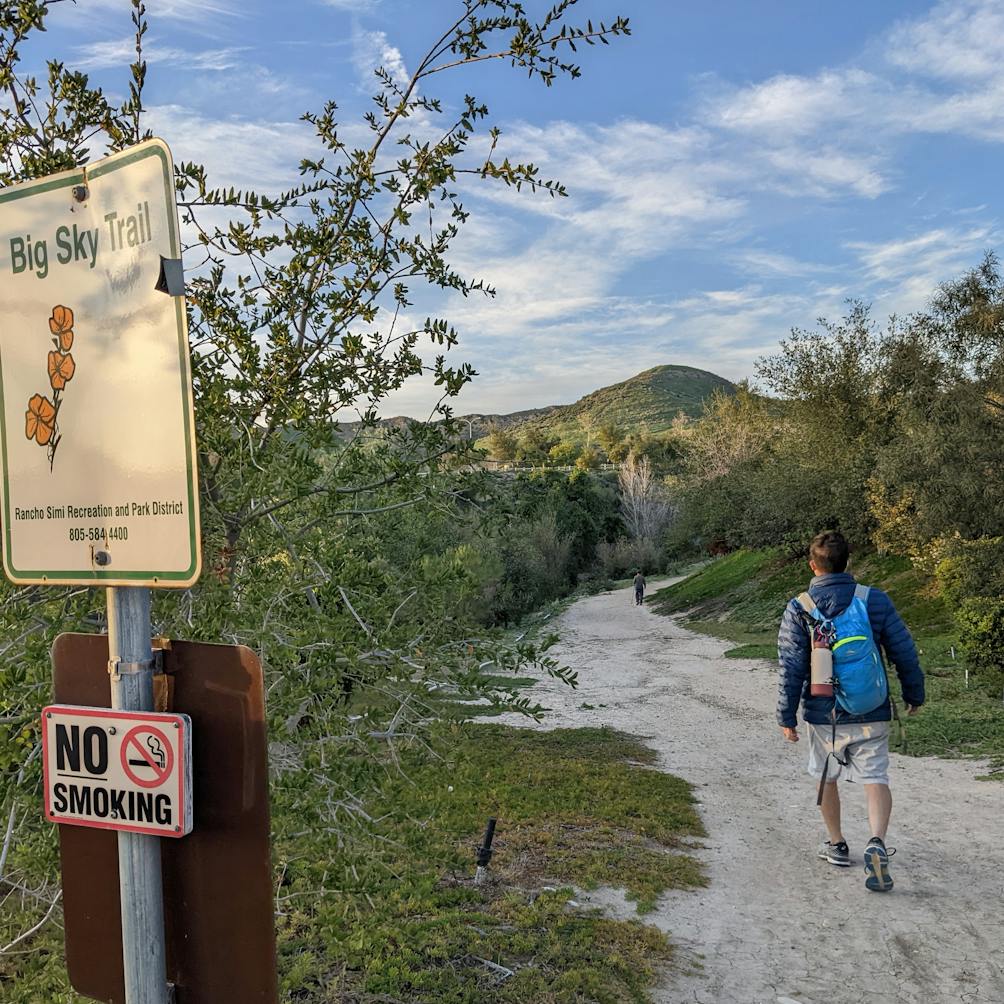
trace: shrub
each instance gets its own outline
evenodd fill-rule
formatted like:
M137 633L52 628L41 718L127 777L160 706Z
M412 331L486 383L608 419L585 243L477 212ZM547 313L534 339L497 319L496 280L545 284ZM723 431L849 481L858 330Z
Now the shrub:
M571 466L575 464L580 454L580 448L574 443L566 441L562 441L549 449L549 458L552 463L558 466Z
M980 687L993 697L1000 697L1004 688L1004 598L999 597L977 597L964 600L957 614L957 620L960 630L960 644Z
M948 555L937 565L936 574L940 591L947 602L953 606L959 606L967 599L975 597L991 597L1004 595L1004 537L985 537L973 540L955 540L950 542Z
M601 460L599 454L594 448L587 446L579 455L575 462L575 470L584 472L594 470L600 466Z

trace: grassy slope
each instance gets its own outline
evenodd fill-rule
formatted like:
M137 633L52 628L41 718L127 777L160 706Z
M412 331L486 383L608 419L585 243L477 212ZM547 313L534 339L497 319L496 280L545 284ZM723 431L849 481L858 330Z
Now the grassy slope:
M957 646L948 609L932 590L931 583L905 560L871 555L859 560L853 570L860 581L886 589L914 634L927 677L928 702L921 714L908 723L908 751L915 755L980 755L1004 759L1004 705L981 691L975 678L967 690L963 662L952 657L952 647ZM785 602L807 586L810 575L802 560L794 561L774 551L741 551L712 562L682 582L660 591L652 599L653 609L665 614L687 611L688 627L737 643L726 655L777 660L776 634Z

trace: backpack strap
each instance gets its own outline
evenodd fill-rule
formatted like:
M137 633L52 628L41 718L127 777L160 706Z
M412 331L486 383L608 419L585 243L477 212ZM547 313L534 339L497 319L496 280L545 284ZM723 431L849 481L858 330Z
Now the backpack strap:
M860 584L857 584L854 593L854 597L862 600L867 607L868 600L871 589L871 587Z

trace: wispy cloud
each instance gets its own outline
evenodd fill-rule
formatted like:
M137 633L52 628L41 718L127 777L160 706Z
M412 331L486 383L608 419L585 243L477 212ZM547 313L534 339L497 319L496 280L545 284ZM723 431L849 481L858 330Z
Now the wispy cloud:
M924 274L946 276L963 267L1001 236L989 224L967 228L936 228L914 236L893 239L882 242L849 242L846 247L855 252L871 281L886 282L919 272Z
M270 193L289 187L298 177L298 164L303 157L316 154L316 143L311 128L300 122L271 122L266 120L216 119L195 113L189 108L178 105L162 105L149 108L146 122L153 131L169 140L176 160L192 161L206 165L212 185L254 189Z
M827 68L808 76L783 74L737 89L721 88L705 102L704 117L709 124L736 134L744 134L771 145L838 136L859 151L887 147L892 139L913 133L953 133L1004 143L1004 9L999 0L946 0L921 15L898 23L870 49L871 66L851 65Z
M154 37L144 41L143 57L148 64L167 64L180 68L205 71L227 71L243 64L243 53L248 51L246 47L230 47L197 51L188 51L174 47L161 45ZM132 36L123 38L91 43L77 48L73 65L82 70L90 70L123 67L135 60L135 42Z
M148 12L148 17L186 23L192 25L204 25L209 20L238 17L242 15L242 6L235 0L159 0ZM127 21L130 8L129 0L88 0L83 5L68 5L64 13L68 16L73 16L74 12L81 17L91 17L95 11L110 11L124 15Z
M359 76L361 85L366 89L371 89L374 83L374 71L382 66L399 86L407 86L410 78L402 53L398 47L390 43L388 36L384 31L369 31L358 29L353 34L353 64Z
M732 255L731 259L740 270L756 276L794 278L823 274L834 271L834 266L804 261L783 253L757 248L741 249Z
M913 73L969 83L1004 76L1004 7L996 0L947 0L934 6L925 16L899 23L890 33L886 56L893 65Z
M717 97L709 102L706 112L709 122L722 128L763 136L781 136L787 141L799 136L811 135L820 129L855 113L864 98L868 100L885 85L878 77L864 70L851 68L846 70L826 70L813 77L780 75Z
M332 7L336 9L356 13L367 13L377 8L380 4L382 0L321 0L324 5Z

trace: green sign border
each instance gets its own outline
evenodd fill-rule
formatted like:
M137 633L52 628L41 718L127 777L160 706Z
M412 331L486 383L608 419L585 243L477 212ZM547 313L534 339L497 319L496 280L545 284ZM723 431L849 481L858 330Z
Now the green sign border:
M185 434L188 498L189 532L191 563L185 571L117 571L110 569L96 569L88 571L65 571L18 570L13 565L11 555L11 537L12 527L8 473L6 414L3 393L2 349L0 351L0 446L2 450L4 506L4 571L15 584L74 584L78 583L144 585L184 588L194 584L200 575L201 565L193 424L194 409L184 297L174 297L176 313ZM173 164L169 148L163 140L153 139L100 162L93 167L65 173L16 186L0 193L0 205L40 193L83 184L153 156L158 157L162 165L172 256L180 259L181 253L174 188Z

